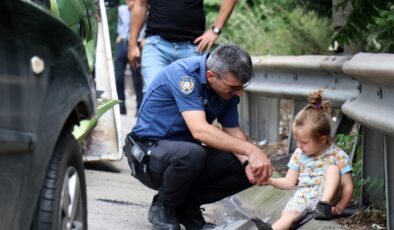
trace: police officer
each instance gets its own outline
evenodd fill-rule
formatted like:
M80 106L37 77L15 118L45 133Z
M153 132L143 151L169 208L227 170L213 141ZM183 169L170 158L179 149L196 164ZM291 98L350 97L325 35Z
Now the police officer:
M237 105L241 96L253 75L251 59L247 52L235 45L222 45L209 54L179 60L171 64L158 74L149 88L142 103L136 124L129 136L144 150L146 155L142 161L137 161L131 152L133 144L126 144L125 150L133 175L148 187L158 190L158 194L154 196L148 215L148 219L153 225L153 229L180 229L180 223L188 229L202 229L206 223L200 210L200 205L214 202L239 192L260 181L264 181L272 175L272 168L269 160L261 150L252 144L246 141L246 136L239 127ZM215 118L221 124L222 128L212 125Z

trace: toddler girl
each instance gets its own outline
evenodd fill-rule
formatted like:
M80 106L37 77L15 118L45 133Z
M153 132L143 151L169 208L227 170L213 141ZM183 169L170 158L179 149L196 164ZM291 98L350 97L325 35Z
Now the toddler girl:
M297 186L295 193L286 206L279 220L274 223L272 229L289 229L294 221L307 212L315 210L315 219L322 219L327 220L332 219L332 215L339 215L350 201L353 193L353 185L351 171L351 163L347 154L333 143L330 136L331 128L331 105L329 101L322 102L321 91L317 91L308 96L309 104L298 113L293 124L293 133L297 143L298 147L293 154L288 164L289 170L284 178L271 178L262 184L267 185L271 185L279 189L291 189Z

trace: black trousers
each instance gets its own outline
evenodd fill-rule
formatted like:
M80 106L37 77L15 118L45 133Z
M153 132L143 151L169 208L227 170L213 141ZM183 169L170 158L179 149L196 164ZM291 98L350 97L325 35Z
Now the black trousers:
M126 98L125 95L125 72L126 68L129 63L128 58L128 41L122 39L116 46L115 72L116 84L118 99L124 102ZM133 81L134 89L136 95L137 113L139 109L142 101L143 95L142 89L143 87L143 81L141 73L139 68L135 69L130 66L131 73L131 77Z
M150 151L149 163L145 164L136 164L132 166L132 162L128 155L130 167L135 167L136 174L134 176L147 186L160 192L158 200L169 206L177 208L186 206L190 204L199 205L211 203L232 195L252 186L245 174L243 167L237 158L231 153L221 151L194 143L182 141L162 140L155 142L140 142L146 151Z

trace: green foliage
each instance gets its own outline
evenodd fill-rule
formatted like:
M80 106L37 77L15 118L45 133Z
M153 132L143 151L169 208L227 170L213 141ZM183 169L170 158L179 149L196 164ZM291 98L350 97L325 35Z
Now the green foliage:
M362 190L363 186L369 182L370 178L365 179L361 177L362 173L362 159L358 159L352 166L353 167L353 171L352 173L354 186L353 197L353 201L354 199L357 203L361 203L362 197Z
M352 135L338 134L336 138L336 145L346 152L346 153L350 154L351 153L353 149L354 143L356 136L358 139L358 136L354 135Z
M384 187L385 183L384 184L384 179L372 178L368 177L366 178L362 178L362 152L361 148L357 142L355 146L354 142L360 139L360 135L350 135L338 134L336 140L336 145L342 149L349 154L354 151L355 147L355 158L352 165L353 170L352 174L354 186L353 199L356 203L361 203L362 199L362 192L364 187L370 194L377 191L381 191ZM377 205L379 209L384 209L385 202Z
M82 120L79 125L75 125L72 133L76 140L80 143L84 140L95 126L102 115L116 105L120 103L120 101L119 100L111 99L100 98L99 102L98 100L98 105L95 116L88 120Z
M362 45L366 51L389 52L394 52L394 43L393 39L394 33L394 0L376 0L372 1L358 0L344 0L334 8L336 10L343 9L349 4L352 6L352 10L345 24L334 36L333 40L338 42L339 44L344 45L362 44Z
M391 6L391 11L382 11L379 18L376 19L376 25L371 28L371 32L366 38L366 50L371 51L394 52L394 39L393 41L394 33L394 5Z
M235 43L245 48L252 54L290 55L311 54L318 54L325 53L329 43L330 32L330 20L326 18L321 18L313 11L305 11L305 9L296 6L293 1L287 0L270 1L266 0L251 0L247 1L239 1L224 29L217 43L219 44L228 43ZM205 9L207 17L207 27L211 27L216 19L222 0L205 0Z
M117 14L118 12L117 7L113 7L115 8L110 8L106 9L108 24L109 29L110 37L111 44L112 56L115 57L115 48L116 44L115 42L117 34ZM115 58L112 59L115 60Z
M359 140L360 136L356 135L350 135L338 134L336 138L336 145L346 152L348 155L352 152L354 147L356 147L356 151L355 158L352 165L353 170L352 174L354 186L353 199L355 201L358 203L361 203L361 199L362 191L363 186L367 184L370 180L370 178L366 179L362 178L362 152L358 142L356 146L354 145L354 141Z
M304 11L315 11L318 15L322 17L326 17L330 19L332 18L332 0L294 0L295 4L295 6L298 6L304 9L306 10Z

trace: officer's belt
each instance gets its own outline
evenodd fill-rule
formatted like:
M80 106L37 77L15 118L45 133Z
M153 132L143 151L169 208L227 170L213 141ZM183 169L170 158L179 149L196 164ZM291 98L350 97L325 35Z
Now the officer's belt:
M137 142L141 145L145 147L151 147L155 145L156 145L157 141L155 140L153 140L145 138L138 138L132 134L130 133L131 134L127 134L131 137Z

